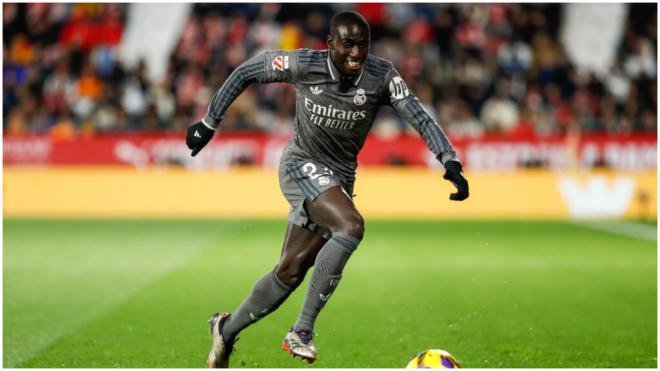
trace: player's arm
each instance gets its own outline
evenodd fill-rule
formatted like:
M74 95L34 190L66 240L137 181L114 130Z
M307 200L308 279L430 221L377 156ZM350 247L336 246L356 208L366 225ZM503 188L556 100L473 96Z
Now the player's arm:
M443 178L448 180L457 188L457 192L450 195L450 200L461 201L469 197L469 186L467 181L463 175L462 166L451 143L441 128L426 111L419 100L407 87L405 83L396 70L392 69L386 76L384 89L387 96L386 100L406 121L412 125L421 136L430 150L434 153L437 159L442 163L446 170Z
M189 127L186 132L186 145L192 150L191 155L195 156L212 138L214 134L218 129L226 111L231 104L250 84L257 83L287 82L293 83L296 77L297 65L297 51L285 51L277 50L265 52L249 59L240 65L233 71L213 97L209 105L207 113L202 119Z

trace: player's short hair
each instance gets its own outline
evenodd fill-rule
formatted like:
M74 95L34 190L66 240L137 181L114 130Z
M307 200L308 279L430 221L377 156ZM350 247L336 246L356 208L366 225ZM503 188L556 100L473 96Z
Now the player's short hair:
M330 29L330 34L332 37L336 33L338 25L343 24L357 24L361 26L365 27L370 36L370 29L369 25L367 21L361 14L354 11L345 11L337 14L333 16L331 20Z

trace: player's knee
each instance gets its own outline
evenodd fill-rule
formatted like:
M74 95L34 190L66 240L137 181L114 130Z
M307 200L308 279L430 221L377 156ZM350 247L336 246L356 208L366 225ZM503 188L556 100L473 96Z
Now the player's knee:
M291 288L295 288L299 286L303 281L305 276L306 270L301 267L294 265L278 265L275 272L280 281Z
M340 226L336 232L341 232L349 235L359 240L362 240L365 230L365 226L364 221L361 215L356 213L348 218L344 219Z

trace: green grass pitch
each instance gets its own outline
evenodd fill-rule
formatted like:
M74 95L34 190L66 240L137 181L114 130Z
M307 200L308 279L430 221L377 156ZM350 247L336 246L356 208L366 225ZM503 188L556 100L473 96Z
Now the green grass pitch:
M368 221L365 239L347 266L341 284L317 321L319 359L312 367L402 368L415 353L432 347L451 351L465 367L582 367L653 368L657 366L657 242L602 232L563 222L479 221ZM234 311L259 277L274 266L280 253L285 221L120 221L98 220L86 221L4 220L3 255L3 362L5 367L166 367L193 368L204 367L210 343L206 321L215 310ZM242 333L231 365L235 367L310 367L280 350L280 342L296 317L305 293L305 284L279 310Z

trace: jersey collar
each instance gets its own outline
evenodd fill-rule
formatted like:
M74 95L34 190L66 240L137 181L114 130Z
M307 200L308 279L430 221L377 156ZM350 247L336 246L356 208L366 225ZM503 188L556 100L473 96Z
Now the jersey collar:
M331 59L329 50L327 50L327 66L332 79L335 81L339 81L340 75L341 77L341 72L337 69L335 65L332 61ZM354 79L353 83L354 87L358 85L362 77L364 70L364 63L358 77Z

